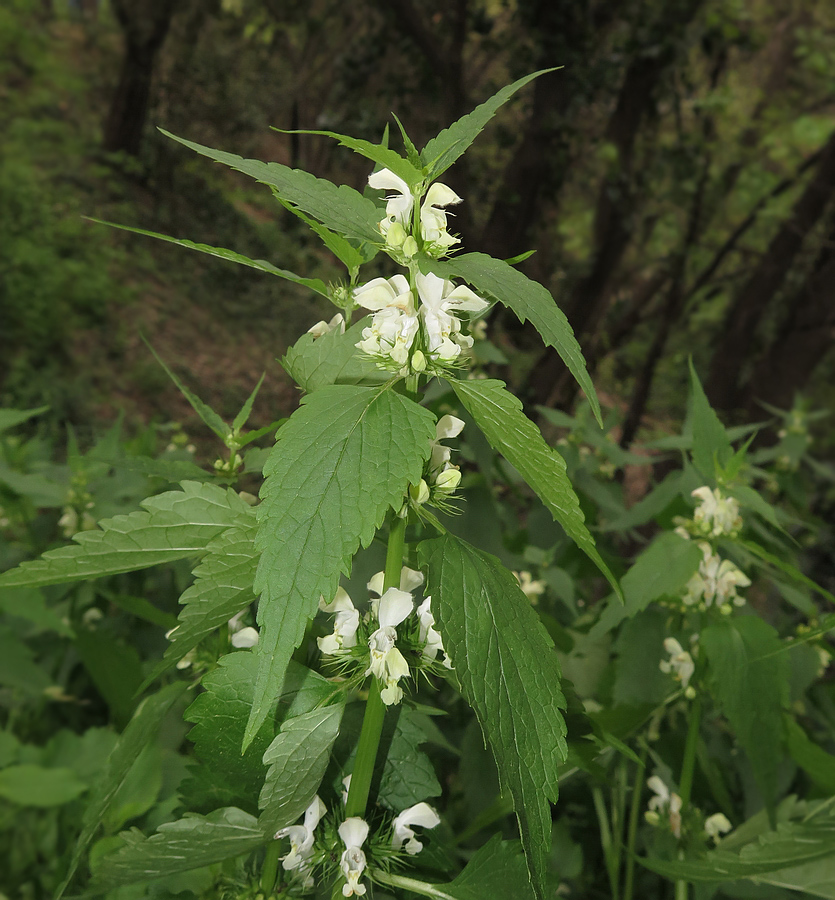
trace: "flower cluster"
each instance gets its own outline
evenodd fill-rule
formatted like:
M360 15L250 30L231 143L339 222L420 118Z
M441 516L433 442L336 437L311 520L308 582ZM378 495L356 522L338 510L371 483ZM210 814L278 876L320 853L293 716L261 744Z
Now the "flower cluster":
M303 823L290 826L276 832L275 840L290 839L290 851L281 858L283 868L304 892L315 887L313 872L315 866L333 856L336 849L335 836L330 840L326 836L320 837L320 851L316 847L316 830L328 810L317 795L304 813ZM371 827L364 819L355 816L344 819L335 831L344 848L339 857L339 868L345 881L341 888L343 897L364 896L368 888L362 882L369 864L365 849ZM384 838L388 843L385 849L388 855L404 852L413 856L422 851L423 845L417 838L414 827L434 828L441 822L437 812L425 803L421 802L399 813L392 822L390 838ZM376 842L373 847L383 848Z
M431 597L426 597L416 610L411 593L423 583L423 574L404 566L401 571L400 587L383 590L383 572L378 572L366 585L372 595L369 611L363 619L345 590L340 587L333 601L327 605L320 598L320 610L334 614L334 629L331 634L318 638L319 649L325 655L341 660L353 658L363 665L363 676L372 675L382 684L381 698L386 705L395 705L401 701L403 692L400 682L410 674L409 664L397 645L399 640L418 656L430 664L438 659L440 653L442 665L451 668L431 610ZM361 644L358 633L364 638Z
M692 655L683 649L680 643L675 638L669 637L664 640L664 650L670 656L670 660L662 660L659 664L660 670L666 674L672 674L680 683L688 696L690 691L695 697L695 691L688 685L695 670L695 665Z
M464 422L453 415L443 415L436 424L436 439L432 443L431 453L424 477L418 484L410 487L409 496L414 505L418 507L431 500L442 505L444 500L460 485L461 473L457 466L451 463L451 449L442 444L441 440L455 438L460 434L464 426Z
M700 502L694 513L691 527L695 534L707 537L732 536L738 533L742 525L738 502L733 497L726 497L717 489L711 489L705 485L692 491L691 496L698 498Z
M648 823L655 826L661 823L662 816L666 818L668 826L676 838L680 838L682 821L681 817L682 799L677 793L671 791L659 776L655 775L647 779L647 785L655 795L650 799L645 817Z
M697 606L703 610L715 605L723 614L729 614L732 610L732 604L738 606L744 605L745 599L737 594L737 587L748 587L752 582L732 561L721 559L707 542L699 541L698 545L703 555L698 570L687 583L686 591L682 599L686 606Z

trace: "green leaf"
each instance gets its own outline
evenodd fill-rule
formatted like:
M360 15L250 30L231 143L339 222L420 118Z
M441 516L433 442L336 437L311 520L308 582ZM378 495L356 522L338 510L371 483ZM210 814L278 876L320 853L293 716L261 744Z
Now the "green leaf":
M263 373L256 385L239 412L234 419L232 425L232 432L237 435L248 421L255 400L264 380L266 373Z
M197 413L203 422L219 437L224 441L232 434L232 430L229 426L214 410L187 388L156 352L152 345L143 338L147 346L157 361Z
M624 603L617 602L612 598L589 633L596 639L611 630L624 620L641 612L651 603L663 597L676 597L680 596L691 577L695 574L704 557L696 542L685 539L673 532L662 532L638 557L621 581L624 597Z
M56 610L47 605L42 592L35 588L25 588L5 589L0 594L0 610L8 615L22 619L31 623L39 630L47 630L54 631L62 636L69 637L73 636L73 631Z
M638 859L645 867L672 880L683 879L692 882L708 882L731 881L746 878L758 880L758 876L822 859L835 854L835 821L831 816L817 821L785 823L779 824L776 830L764 832L754 841L742 847L739 853L719 849L706 853L703 858L696 860L669 861L657 859Z
M75 846L68 872L56 895L56 900L60 899L70 882L82 857L100 824L107 814L120 789L126 781L138 757L155 737L164 718L186 690L186 683L176 682L165 687L157 693L145 699L138 708L109 757L101 777L96 783L84 815L82 832Z
M381 744L387 751L380 754L384 758L377 797L382 805L396 813L427 799L440 796L442 790L431 761L419 747L428 741L425 732L416 720L417 714L408 707L402 707L397 717L388 717Z
M758 884L767 884L788 889L828 900L835 900L835 854L816 860L806 862L802 865L779 870L762 875L751 880Z
M794 760L810 777L814 783L820 787L829 795L835 795L835 757L810 740L803 728L796 722L792 716L786 715L785 720L787 744L790 755Z
M709 663L709 678L713 693L750 760L754 776L768 805L772 805L775 799L777 769L784 758L782 746L783 726L781 710L788 697L788 670L786 656L780 652L782 645L775 630L756 615L744 615L708 626L700 633L700 645Z
M399 508L409 484L418 482L435 436L435 416L388 386L373 388L335 384L310 394L279 432L278 441L266 465L256 548L262 552L254 587L261 596L257 615L262 628L257 652L261 662L246 742L250 741L267 712L269 699L280 687L289 658L302 639L307 623L316 613L320 596L331 597L336 593L340 573L349 574L351 559L361 544L368 547L390 506Z
M393 118L398 126L406 151L408 160L417 168L422 168L422 163L419 152L407 133L399 118L392 113Z
M240 516L254 516L253 510L232 490L225 491L217 486L192 482L182 482L183 491L170 491L143 501L144 510L99 521L99 530L82 532L74 536L75 543L45 553L40 559L24 563L0 576L0 588L27 585L45 585L89 579L131 571L206 553L206 545Z
M695 370L691 359L689 363L691 379L690 410L689 422L693 437L692 456L694 464L707 479L714 479L716 472L716 460L720 466L724 466L733 456L733 450L724 427L709 403Z
M195 580L179 599L183 607L179 615L179 624L169 637L171 642L165 653L166 660L173 661L180 659L217 628L223 625L255 599L253 586L258 559L255 547L256 522L253 515L249 520L240 522L225 530L204 547L205 556L194 572Z
M15 427L24 422L49 410L49 406L44 406L27 410L5 409L0 409L0 433Z
M282 269L264 260L254 260L234 251L184 239L177 239L167 235L138 228L91 218L90 221L125 231L155 238L178 246L197 251L228 261L240 264L293 282L308 288L325 297L330 297L327 286L321 279L301 277L288 270Z
M835 604L835 595L820 586L805 575L791 563L786 561L766 550L758 543L737 538L733 541L733 545L742 547L756 557L774 567L790 577L794 581L811 589L829 601Z
M258 663L254 653L239 651L221 657L216 668L205 676L202 683L204 690L184 713L185 720L195 725L188 735L202 764L198 770L205 772L216 796L226 805L236 804L256 812L258 799L267 770L261 758L273 739L276 730L271 720L265 721L245 753L241 754L241 746L250 710ZM188 780L180 790L186 798L193 795L196 784Z
M263 761L269 768L259 801L262 813L258 823L264 833L271 836L279 829L293 824L306 810L319 788L330 758L331 749L338 734L344 706L340 703L311 711L287 720L282 724L280 732L264 753Z
M90 890L98 892L159 877L199 868L253 851L267 842L254 817L233 806L217 810L208 816L187 815L180 820L161 825L156 834L148 838L136 829L120 834L126 846L102 859L96 869Z
M550 638L513 575L495 558L448 534L420 545L418 554L428 570L433 612L464 694L473 709L495 758L503 791L512 796L532 883L539 898L543 896L547 850L550 846L551 810L548 801L557 802L559 768L567 756L565 720L559 710L566 705L560 689L560 666Z
M502 105L516 92L534 79L556 69L552 68L538 71L523 78L503 88L492 97L444 130L427 144L421 153L421 157L429 170L429 178L433 180L439 176L455 162L467 149Z
M506 390L503 381L489 380L453 380L450 384L493 448L500 453L515 467L567 533L598 567L618 595L622 596L618 583L596 549L594 541L585 524L578 500L566 473L565 463L561 456L546 444L535 424L523 414L521 402Z
M382 383L390 378L389 374L379 369L373 361L358 350L355 344L362 339L362 330L368 326L369 320L366 316L342 333L334 329L317 338L307 332L287 352L280 363L301 389L308 393L327 385L338 383Z
M377 226L380 216L375 204L347 185L338 186L303 171L294 170L275 162L266 163L256 160L247 160L233 154L213 149L178 137L161 129L162 133L192 150L226 165L276 189L283 200L291 203L329 227L348 237L374 244L382 243Z
M23 642L17 632L3 628L0 632L0 686L17 689L25 695L42 699L43 693L52 683L51 677L39 663L35 661L34 654L27 644Z
M502 841L497 833L474 854L463 871L450 884L441 886L442 893L438 897L456 900L483 900L487 897L513 898L517 900L532 900L534 895L528 878L522 853L518 842Z
M51 807L63 805L76 798L87 789L87 785L79 779L73 770L68 768L48 768L31 764L23 764L10 766L0 770L0 796L5 800L21 806L30 807Z
M329 131L307 130L288 131L274 127L273 130L288 134L303 134L325 136L337 140L342 145L388 169L405 181L411 187L417 185L424 179L423 173L396 152L381 144L373 144L367 141Z
M445 279L462 278L478 292L492 296L511 310L523 322L529 319L539 333L546 345L554 347L585 394L597 421L602 426L602 418L598 399L584 360L580 346L566 317L546 288L505 262L481 253L469 253L443 261L426 261L426 267Z
M113 718L119 727L124 727L133 713L138 701L137 693L143 681L142 663L138 653L132 645L116 641L112 634L99 630L94 631L81 627L77 632L74 642L75 649L97 689L107 704Z

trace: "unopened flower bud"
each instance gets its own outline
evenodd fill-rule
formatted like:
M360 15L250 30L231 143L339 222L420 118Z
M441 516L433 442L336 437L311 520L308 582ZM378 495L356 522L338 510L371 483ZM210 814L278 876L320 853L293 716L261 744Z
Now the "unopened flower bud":
M646 811L644 815L646 822L650 825L654 827L658 826L660 821L660 817L658 813L654 811Z
M405 240L401 248L401 251L404 257L411 258L418 252L417 244L414 238L410 235Z
M425 371L426 367L426 358L422 351L418 350L412 355L411 364L412 370L416 373L421 373Z
M389 226L385 236L387 244L394 248L399 248L403 246L407 238L407 234L402 224L398 221L394 221Z
M438 474L435 483L436 488L445 492L452 492L459 486L461 479L461 473L457 468L451 467Z
M413 502L418 505L422 505L428 501L430 494L428 486L425 480L421 479L417 485L409 485L409 495Z

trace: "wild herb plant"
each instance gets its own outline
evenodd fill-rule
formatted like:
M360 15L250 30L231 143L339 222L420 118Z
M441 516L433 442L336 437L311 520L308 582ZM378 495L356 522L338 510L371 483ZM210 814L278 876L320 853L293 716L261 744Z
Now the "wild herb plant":
M460 251L450 215L461 199L438 178L462 155L497 109L536 74L504 89L418 150L400 127L405 152L322 131L374 163L367 196L277 164L248 160L177 138L185 146L269 185L280 204L307 222L346 271L333 285L219 248L163 238L303 284L333 302L339 312L312 327L287 353L282 364L304 393L300 408L281 423L264 468L260 500L236 487L258 459L245 451L265 430L245 431L258 387L230 425L186 389L188 400L226 447L211 474L203 473L75 535L75 541L0 576L0 587L29 588L111 577L152 566L199 559L162 661L148 668L140 691L162 681L129 719L89 797L59 896L83 877L79 868L91 844L89 892L104 893L151 880L150 897L190 890L203 896L537 897L553 896L561 879L599 888L596 871L574 871L569 855L592 823L612 897L633 900L637 884L660 884L651 871L673 880L680 900L697 884L744 879L814 892L835 851L833 757L811 740L798 720L825 731L827 694L812 696L828 657L824 639L834 617L822 619L809 591L834 600L795 567L783 529L792 522L750 487L765 474L745 444L736 451L692 373L690 418L673 448L685 452L683 466L628 510L608 477L632 458L608 439L598 402L570 327L548 292L505 261ZM589 414L578 421L548 410L542 415L570 432L557 453L503 385L473 369L478 320L495 302L503 304L556 348L586 394ZM93 845L164 721L176 716L198 681L201 689L184 713L197 756L176 790L182 813L161 809L155 834L113 831ZM472 499L500 476L509 489L525 483L560 527L546 526L533 504L521 511L529 526L517 573L466 539L497 506L495 491L474 518L465 508L459 457L479 463ZM470 740L462 766L480 766L487 786L494 765L500 791L462 827L454 787L441 781L423 745L459 755ZM758 572L773 580L807 620L783 622L783 635L746 605L745 592ZM618 582L596 546L588 524L607 537L607 559L615 561L613 535L629 536L653 519L663 528ZM608 581L613 592L588 611L575 588L589 573L571 541ZM561 784L586 799L586 814L553 818ZM78 495L71 526L85 528L86 496ZM381 254L387 274L368 279L362 269ZM556 616L539 599L548 589L561 599ZM519 842L501 823L514 811ZM490 747L481 762L473 733ZM477 850L460 847L493 831ZM788 791L794 783L807 789L803 800ZM462 697L478 725L462 715ZM536 540L535 526L555 539Z

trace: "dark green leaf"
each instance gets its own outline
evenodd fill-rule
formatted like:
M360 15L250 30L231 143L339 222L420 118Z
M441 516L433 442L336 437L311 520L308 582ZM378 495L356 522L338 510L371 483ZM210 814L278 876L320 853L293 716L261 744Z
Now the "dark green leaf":
M594 541L585 524L578 500L566 473L565 462L559 454L547 445L537 427L523 414L521 402L507 391L502 381L486 380L456 380L450 382L457 395L495 450L500 453L515 467L567 533L600 569L620 597L621 588L597 551Z
M835 757L809 739L806 733L791 716L786 716L785 721L788 751L795 762L809 775L811 779L829 795L835 795Z
M66 804L77 797L87 789L87 785L79 779L73 770L68 768L48 768L31 764L23 764L10 766L0 770L0 798L20 806L51 807Z
M565 723L560 710L566 704L560 689L560 667L551 640L512 573L503 567L499 560L448 534L420 545L419 554L428 571L433 613L464 694L473 709L495 757L503 792L512 796L531 877L537 896L543 897L546 852L550 844L551 811L548 801L555 802L558 794L558 768L566 759Z
M691 380L690 409L689 421L693 436L692 455L694 464L707 479L715 478L716 466L714 459L723 467L733 455L733 450L724 427L711 407L702 387L691 360L689 361Z
M441 794L441 787L437 779L431 760L419 747L428 740L423 729L416 721L416 714L407 707L402 707L390 735L384 730L382 746L387 748L381 774L378 792L379 802L388 809L397 812Z
M0 433L15 427L20 424L27 421L31 418L40 415L49 410L48 406L39 407L27 410L5 409L0 409Z
M390 506L399 508L409 484L418 481L435 436L435 416L388 386L375 388L333 384L308 395L278 435L278 441L265 467L256 546L261 552L255 586L261 597L258 614L262 629L257 652L261 660L252 715L247 732L248 742L266 716L269 700L280 688L289 658L302 639L309 619L316 613L320 596L331 597L336 593L340 573L349 574L351 559L361 544L368 547Z

